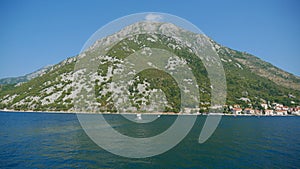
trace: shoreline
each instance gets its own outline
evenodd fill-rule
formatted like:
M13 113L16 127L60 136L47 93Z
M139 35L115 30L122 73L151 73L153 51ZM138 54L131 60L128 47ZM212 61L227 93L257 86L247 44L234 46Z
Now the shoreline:
M64 111L43 111L25 110L21 110L23 111L17 110L7 110L0 109L0 113L3 112L7 112L26 113L40 113L59 114L83 114L108 115L120 115L124 114L129 115L135 115L139 114L148 115L187 115L206 116L224 116L243 117L283 117L298 116L293 114L285 115L265 115L247 114L241 114L235 115L237 114L211 113L196 113L192 114L188 113L183 113L165 112L146 113L124 113L106 112L97 113L93 112L82 112Z

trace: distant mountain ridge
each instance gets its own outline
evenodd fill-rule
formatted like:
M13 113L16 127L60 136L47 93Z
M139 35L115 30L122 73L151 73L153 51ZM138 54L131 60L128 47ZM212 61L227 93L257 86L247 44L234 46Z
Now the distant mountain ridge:
M160 48L174 53L183 59L187 60L187 64L191 67L199 85L200 101L200 106L206 108L210 106L210 92L211 88L207 73L203 64L190 49L187 45L179 43L175 37L183 34L189 37L194 37L203 36L182 29L174 25L165 23L159 23L146 25L151 23L138 23L127 27L113 35L109 36L97 41L85 52L75 57L69 58L49 68L41 74L37 73L38 75L26 82L19 85L9 84L1 85L0 92L0 109L32 110L49 111L74 111L73 99L79 92L72 86L81 85L74 82L74 67L79 57L82 58L88 55L98 56L103 62L99 66L98 74L94 75L96 96L99 107L106 107L100 111L115 111L113 105L109 87L112 77L106 74L115 69L115 65L131 54L140 49L144 49L151 52L148 48ZM261 102L279 103L291 106L295 106L300 104L300 78L282 70L250 54L244 52L240 52L223 46L210 39L210 41L221 59L225 71L227 84L227 104L240 104L246 107L258 108ZM132 103L138 108L143 104L148 104L149 92L153 91L154 86L148 85L154 78L156 83L162 86L155 86L166 92L167 97L177 95L175 87L171 90L166 89L162 84L169 84L172 80L167 77L163 77L161 81L150 74L153 73L159 73L153 70L144 74L139 74L139 78L131 89L133 99ZM129 38L125 38L108 51L106 56L99 55L98 50L99 46L110 42L112 39L124 36L129 31L143 29L148 26L161 32L168 32L172 34L172 37L161 36L154 34L142 34L133 36ZM168 111L178 111L178 99L171 98ZM141 91L137 84L142 85L146 91Z
M23 76L13 77L4 78L0 79L0 84L15 84L23 82L26 82L32 79L42 75L44 74L51 69L52 65L48 65L48 66L43 67L31 73L27 74Z

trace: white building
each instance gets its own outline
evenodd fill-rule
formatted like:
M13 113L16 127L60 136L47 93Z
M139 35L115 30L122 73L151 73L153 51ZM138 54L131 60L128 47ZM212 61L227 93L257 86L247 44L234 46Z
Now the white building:
M275 114L280 115L287 115L287 111L283 110L279 110L275 112L277 113Z
M244 111L245 114L255 114L255 110L250 108L245 108Z
M266 110L265 111L265 115L274 115L274 110L268 109Z
M268 109L268 104L264 103L262 103L261 106L262 107L265 109Z
M242 109L240 108L235 108L231 109L231 112L234 114L241 114L242 113Z

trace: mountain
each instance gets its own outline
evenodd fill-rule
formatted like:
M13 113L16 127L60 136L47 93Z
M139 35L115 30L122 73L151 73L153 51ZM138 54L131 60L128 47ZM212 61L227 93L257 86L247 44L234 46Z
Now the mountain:
M52 66L50 65L48 66L46 66L39 69L38 70L31 73L27 74L23 76L16 77L12 77L4 78L0 79L0 84L15 84L19 83L26 82L32 79L42 75L46 73L50 70Z
M201 38L208 38L203 35L190 32L169 23L155 23L141 22L129 26L114 34L97 41L83 53L77 56L69 58L49 68L41 74L30 79L26 82L19 84L2 84L0 90L0 109L30 110L47 111L75 111L73 101L81 94L83 90L89 91L92 89L88 86L83 86L84 81L76 81L75 78L81 72L75 66L79 59L94 58L87 61L87 63L94 63L93 59L98 59L100 63L95 74L91 74L95 89L96 105L100 111L116 111L113 101L113 88L112 73L120 69L120 65L126 57L140 50L150 56L152 52L151 48L156 48L165 50L173 53L180 57L173 63L179 65L183 59L190 68L196 79L200 95L200 106L205 109L210 106L210 99L212 86L205 67L216 62L214 58L206 56L202 58L208 61L204 64L197 56L189 44L185 44L180 42L177 37L200 40L196 42L201 44ZM240 52L221 45L210 39L208 39L220 57L225 71L227 87L227 104L239 104L245 107L251 107L256 108L260 107L260 103L280 103L289 106L295 106L300 104L300 78L294 75L284 71L250 54L244 52ZM173 78L169 75L161 71L154 69L149 70L138 73L133 82L129 88L130 101L137 110L141 110L144 105L150 105L149 96L158 89L165 93L167 104L164 111L169 111L178 112L180 103L180 92ZM134 34L127 38L128 32L146 32L150 30L157 30L158 34L148 33L144 33ZM105 48L105 55L101 54L103 46L113 43L117 39L123 39L109 48ZM73 87L80 86L79 88Z

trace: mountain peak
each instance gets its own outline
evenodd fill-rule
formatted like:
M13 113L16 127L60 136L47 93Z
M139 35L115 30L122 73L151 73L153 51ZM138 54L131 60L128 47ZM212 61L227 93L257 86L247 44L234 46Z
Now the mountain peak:
M82 88L73 88L85 82L74 82L74 76L81 71L74 71L75 65L78 59L87 58L92 55L101 61L97 72L91 75L96 85L95 90L97 103L92 106L97 106L102 111L115 111L111 96L112 90L112 75L124 58L140 50L145 50L145 53L151 53L151 48L159 48L171 52L180 57L179 61L183 59L196 77L200 95L200 107L210 107L211 90L217 87L212 85L207 73L207 68L212 65L219 64L223 66L225 71L227 84L227 104L232 104L237 103L255 108L262 100L291 106L300 104L300 78L295 76L277 68L272 65L244 52L240 52L223 46L215 42L202 34L197 34L183 29L173 24L158 22L139 22L128 26L116 33L98 40L77 57L69 58L62 62L47 69L41 74L35 73L31 75L29 81L18 86L12 85L2 85L0 92L0 108L23 110L66 111L74 111L73 99L83 90L89 91L93 89L86 86L81 86ZM166 76L161 80L150 74L163 74L158 71L153 70L138 75L130 90L132 93L131 97L133 105L138 109L144 104L148 105L149 99L149 91L154 91L155 86L166 93L167 99L169 103L166 110L171 111L178 111L178 105L180 105L180 99L173 97L178 94L176 87L171 85L172 78ZM220 58L215 58L208 54L197 57L197 51L205 50L205 48L210 48L214 49ZM173 87L170 91L161 84L171 84L166 87ZM250 103L243 101L248 99Z

